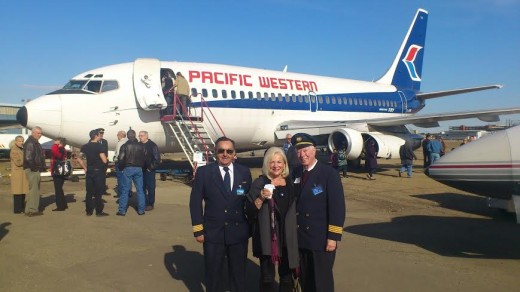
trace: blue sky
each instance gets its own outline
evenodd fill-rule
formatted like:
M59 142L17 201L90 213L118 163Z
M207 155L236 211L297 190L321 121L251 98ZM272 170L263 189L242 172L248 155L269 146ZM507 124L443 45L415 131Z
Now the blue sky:
M0 13L0 102L18 104L24 99L32 99L63 86L71 77L86 70L117 63L130 62L141 57L151 57L169 61L183 61L206 62L280 70L286 65L293 72L366 80L374 80L381 76L390 65L417 9L423 8L429 11L429 17L421 91L433 91L492 84L504 84L504 89L441 98L427 101L427 107L420 113L432 113L520 106L520 0L439 0L435 1L403 0L371 1L246 0L238 1L123 1L19 0L2 2ZM445 122L440 125L483 124L477 120L469 120ZM501 119L520 120L520 114Z

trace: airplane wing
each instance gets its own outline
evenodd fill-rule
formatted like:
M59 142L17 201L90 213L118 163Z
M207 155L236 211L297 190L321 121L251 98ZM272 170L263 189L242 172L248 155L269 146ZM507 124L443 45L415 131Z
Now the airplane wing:
M16 113L18 110L22 105L7 104L1 103L0 104L0 129L17 128L21 127L20 126L20 125L16 119Z
M502 115L516 114L520 113L520 108L515 108L482 110L474 111L456 112L437 114L418 115L410 116L389 118L385 119L369 120L366 121L368 125L379 126L391 126L413 124L414 126L426 128L439 126L438 122L443 121L473 118L477 118L482 121L487 122L495 122L500 121L499 116Z
M311 135L318 135L329 134L339 128L346 127L352 128L359 131L369 131L369 126L390 127L394 126L411 125L424 128L438 127L440 121L454 120L472 118L477 118L482 121L487 122L496 122L500 120L498 116L503 115L516 114L520 113L520 108L497 109L444 113L440 114L414 115L379 119L365 120L325 121L306 121L292 120L283 122L277 128L276 135L280 140L288 133L292 133L298 130L302 130Z

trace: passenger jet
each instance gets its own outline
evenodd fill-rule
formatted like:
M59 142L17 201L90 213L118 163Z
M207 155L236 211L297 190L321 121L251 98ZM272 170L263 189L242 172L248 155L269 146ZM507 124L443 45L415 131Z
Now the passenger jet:
M320 145L327 145L331 148L347 145L349 159L356 159L361 155L364 143L369 139L376 140L379 158L398 157L398 149L405 139L414 138L405 125L411 124L421 127L436 127L439 121L469 118L475 117L488 122L497 121L500 115L520 113L520 108L514 108L443 114L416 115L424 106L427 99L501 87L494 85L425 93L420 91L428 14L427 10L419 9L388 71L377 81L363 81L288 72L284 70L277 71L215 64L183 62L167 62L154 59L138 59L133 62L108 66L87 71L72 78L63 88L32 100L19 110L17 118L20 124L29 128L41 126L45 135L50 137L65 136L71 145L80 145L86 143L90 129L103 128L111 150L116 146L116 133L120 130L146 130L163 152L180 152L180 146L169 131L168 124L161 120L161 112L167 105L161 86L161 72L181 73L189 83L191 90L191 117L200 117L203 110L210 111L216 119L203 119L205 128L216 128L217 122L227 136L235 140L238 151L258 149L281 144L287 133L306 132L316 137Z

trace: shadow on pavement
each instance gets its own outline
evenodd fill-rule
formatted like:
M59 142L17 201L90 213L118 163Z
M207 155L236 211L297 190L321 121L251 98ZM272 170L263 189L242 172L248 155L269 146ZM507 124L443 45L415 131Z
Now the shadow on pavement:
M496 221L488 219L415 215L395 218L388 223L365 224L345 227L344 231L358 235L399 242L413 244L442 256L472 258L499 259L520 259L520 226L515 224L513 219L510 223Z
M9 230L5 227L7 227L12 224L9 222L5 222L0 224L0 242L9 232Z
M449 193L436 193L434 194L411 195L414 197L431 201L438 203L440 207L472 214L484 216L499 220L510 222L516 220L514 213L509 213L498 209L487 207L487 198L474 195L470 195Z
M171 247L174 251L164 254L164 264L172 278L183 282L187 289L189 291L193 292L204 291L204 256L200 252L194 251L188 251L183 245L175 245ZM247 291L258 291L259 267L256 263L248 259L246 266L247 272Z

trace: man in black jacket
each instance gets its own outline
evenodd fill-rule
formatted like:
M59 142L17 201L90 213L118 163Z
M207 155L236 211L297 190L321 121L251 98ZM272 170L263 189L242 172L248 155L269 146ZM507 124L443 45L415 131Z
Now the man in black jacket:
M297 133L292 138L292 143L297 150L298 157L302 166L296 168L293 174L295 190L299 197L297 204L298 243L299 247L301 272L300 283L303 291L334 291L333 268L337 246L337 242L341 240L346 211L344 193L340 177L336 170L316 159L316 143L312 136L305 133Z
M139 215L145 215L145 198L143 190L143 168L145 165L145 161L146 153L144 145L136 139L136 134L134 130L128 130L127 135L128 141L124 144L121 147L118 159L120 169L122 169L124 177L124 182L121 195L120 193L118 213L116 215L125 217L128 203L128 196L131 186L133 180L136 189L138 202L137 211Z
M30 217L42 215L44 214L39 211L40 195L40 186L41 172L45 172L46 168L43 151L41 145L38 141L42 135L42 129L37 126L32 129L31 137L29 136L23 147L23 168L29 184L29 191L25 208L25 214Z
M246 195L249 191L252 179L250 170L246 167L234 162L235 154L235 142L227 137L220 137L215 143L215 152L217 156L217 163L208 164L197 169L190 197L190 210L194 236L196 241L203 244L204 258L205 263L206 291L223 291L223 284L229 280L229 291L246 291L246 274L247 250L249 234L249 227L244 210Z
M156 169L160 162L160 153L157 145L153 141L149 139L147 131L139 131L139 139L141 143L145 146L146 153L145 166L143 169L143 190L145 195L146 201L146 205L145 210L148 211L154 210L156 181L155 182L156 174Z

